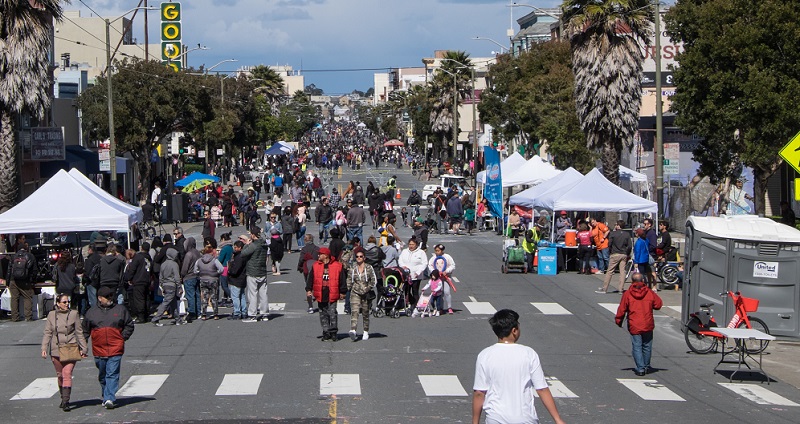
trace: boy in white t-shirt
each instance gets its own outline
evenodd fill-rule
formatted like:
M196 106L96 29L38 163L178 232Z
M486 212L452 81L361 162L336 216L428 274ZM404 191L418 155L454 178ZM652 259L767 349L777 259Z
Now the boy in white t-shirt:
M556 424L564 423L560 416L547 383L537 354L532 348L516 343L520 337L519 316L516 312L504 308L493 315L489 322L498 339L498 343L483 350L477 357L473 392L472 424L479 424L482 411L486 411L486 424L538 424L538 417L534 405L534 389Z

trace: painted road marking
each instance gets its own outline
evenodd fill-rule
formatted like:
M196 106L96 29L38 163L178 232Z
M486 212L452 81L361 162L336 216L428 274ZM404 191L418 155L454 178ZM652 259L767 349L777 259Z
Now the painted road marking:
M656 380L640 379L616 379L622 384L644 400L665 401L686 401L684 399Z
M682 313L682 306L667 306L667 308L671 309L679 313L679 314Z
M619 303L599 303L597 304L614 314L616 314L619 306Z
M238 395L256 395L259 389L263 374L226 374L217 390L215 395L219 396Z
M456 277L451 277L452 281L456 283L458 283L461 281Z
M552 395L555 398L578 398L578 395L577 395L566 387L562 382L555 377L545 377ZM534 390L534 395L538 398L538 393Z
M492 315L497 312L495 308L488 302L463 302L464 306L468 309L471 314L480 315Z
M573 314L557 303L542 303L532 302L530 303L542 313L546 315L571 315Z
M274 281L269 283L270 285L281 284L291 284L291 282L289 281Z
M361 395L361 389L359 375L357 374L320 374L320 396L339 395L353 395L357 396Z
M717 383L722 386L748 399L755 403L763 405L799 406L800 405L781 396L761 386L752 384L728 383Z
M426 396L467 396L467 393L456 375L418 375L419 380L425 392Z
M37 378L21 391L9 399L12 400L46 399L51 397L55 394L59 392L58 382L56 377L50 378Z
M154 396L166 380L169 375L167 374L161 374L157 375L137 375L131 376L121 389L118 390L117 395L121 397L125 396L129 397L140 396Z
M286 311L285 310L286 303L269 303L269 308L270 312L282 311Z

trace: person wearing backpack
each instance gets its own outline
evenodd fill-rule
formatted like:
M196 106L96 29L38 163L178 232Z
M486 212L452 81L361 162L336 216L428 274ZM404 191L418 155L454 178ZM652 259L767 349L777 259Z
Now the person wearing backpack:
M26 321L33 321L32 308L32 301L34 294L34 279L37 269L36 259L28 250L28 243L23 243L19 245L15 254L9 265L9 268L7 273L8 279L7 283L11 298L11 320L15 322L21 320L19 312L19 299L23 299L23 310Z

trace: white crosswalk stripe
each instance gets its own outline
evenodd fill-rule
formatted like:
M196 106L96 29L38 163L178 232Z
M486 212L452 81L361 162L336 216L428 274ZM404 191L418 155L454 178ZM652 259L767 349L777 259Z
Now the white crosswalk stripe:
M216 392L216 396L257 395L261 381L263 377L263 374L226 374Z
M666 306L666 307L675 311L679 313L682 313L682 306L678 305L680 306Z
M159 374L157 375L137 375L131 376L128 380L117 392L117 396L123 397L146 396L154 396L169 376L168 374Z
M597 304L614 314L616 314L617 310L619 306L619 303L599 303Z
M57 378L54 377L50 378L37 378L21 391L14 395L10 400L46 399L51 397L55 394L59 392Z
M552 395L555 398L578 398L578 395L577 395L566 387L567 386L555 377L545 377ZM538 396L537 392L533 393L537 398Z
M727 383L721 382L720 385L755 403L762 405L798 406L800 406L800 404L794 402L769 390L762 386L751 384Z
M352 395L357 396L361 395L361 390L359 374L320 374L320 396L341 395Z
M462 302L467 310L474 315L493 315L498 311L488 302L478 302L474 297L470 296L471 302Z
M285 311L286 303L269 303L269 308L270 312Z
M549 315L572 315L572 313L557 303L551 303L531 302L531 306L532 305L539 310L542 314Z
M419 380L425 392L426 396L467 396L467 393L456 375L418 375Z
M646 379L616 379L622 384L644 400L663 401L686 401L684 399L665 386L661 384L656 380Z

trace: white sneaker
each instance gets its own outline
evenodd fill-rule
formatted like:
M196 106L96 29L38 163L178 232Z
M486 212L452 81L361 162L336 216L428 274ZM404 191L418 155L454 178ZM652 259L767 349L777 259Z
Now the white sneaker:
M362 336L362 340L365 341L369 339L369 333L366 331L364 331Z
M357 339L357 335L355 330L351 330L349 333L349 335L352 341L355 342Z
M254 318L250 317L251 318L248 318L241 320L241 322L246 323L251 323L256 322L258 321Z

